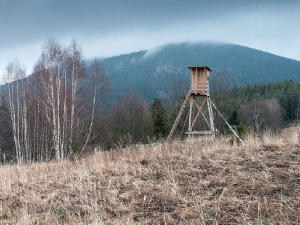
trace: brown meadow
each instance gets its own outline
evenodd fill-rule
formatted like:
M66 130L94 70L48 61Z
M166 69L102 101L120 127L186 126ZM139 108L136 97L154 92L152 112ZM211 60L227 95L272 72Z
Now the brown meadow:
M265 134L260 137L249 136L242 145L232 145L228 138L194 138L183 142L179 141L168 144L154 143L142 146L133 146L108 153L100 151L79 160L70 161L41 163L29 165L3 165L0 169L0 224L185 224L300 224L300 128L293 127L285 130L280 136Z

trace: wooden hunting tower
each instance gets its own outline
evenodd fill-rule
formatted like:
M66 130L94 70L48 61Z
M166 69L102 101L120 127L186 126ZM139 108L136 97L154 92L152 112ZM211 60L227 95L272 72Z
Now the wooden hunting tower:
M209 95L209 72L212 71L208 66L200 66L198 67L188 67L191 71L191 93L195 95L200 95L205 96Z
M190 135L211 135L215 136L214 120L212 110L209 92L209 72L212 71L208 66L192 66L187 68L189 68L191 72L191 87L185 99L177 117L169 134L167 141L171 138L182 115L183 114L188 102L190 102L188 131L186 133L190 138ZM203 121L205 125L200 125Z
M188 130L186 133L190 138L190 135L211 135L215 138L215 131L213 114L212 109L212 105L218 114L224 121L231 131L242 144L243 142L236 132L225 119L213 103L210 98L209 89L209 72L212 71L208 66L194 66L189 68L191 72L191 87L185 98L185 99L176 119L170 132L167 138L167 142L170 140L183 113L189 101L190 103L189 113L188 115L189 119Z

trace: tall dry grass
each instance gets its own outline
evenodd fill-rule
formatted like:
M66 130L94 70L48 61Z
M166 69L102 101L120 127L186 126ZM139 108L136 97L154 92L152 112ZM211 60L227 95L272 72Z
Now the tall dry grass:
M133 146L110 153L98 152L91 156L76 161L53 162L19 166L13 165L8 165L0 167L0 224L184 224L299 224L300 214L300 155L299 128L287 129L282 135L277 136L267 133L261 137L249 136L242 145L231 145L229 139L222 137L215 139L204 137L191 139L183 142L163 143L154 143L137 148Z

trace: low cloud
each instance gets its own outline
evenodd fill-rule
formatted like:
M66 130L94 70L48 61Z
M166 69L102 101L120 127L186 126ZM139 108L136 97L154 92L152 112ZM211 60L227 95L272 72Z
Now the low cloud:
M141 59L142 60L144 60L154 56L159 52L161 51L163 47L161 46L159 47L157 47L150 50L147 50Z
M162 48L164 44L173 43L207 41L218 41L239 44L283 56L300 60L300 54L297 48L300 36L298 25L300 10L300 0L285 1L277 0L252 1L242 0L230 0L226 1L216 0L209 1L205 0L189 0L185 2L177 0L160 0L146 1L132 0L124 2L116 0L107 1L103 0L96 0L82 1L36 0L22 1L0 0L0 50L0 77L8 61L18 58L23 65L27 68L29 73L40 54L43 42L51 36L68 42L75 38L82 47L85 58L107 57L139 51L151 49L145 53L141 59L147 59L156 55Z

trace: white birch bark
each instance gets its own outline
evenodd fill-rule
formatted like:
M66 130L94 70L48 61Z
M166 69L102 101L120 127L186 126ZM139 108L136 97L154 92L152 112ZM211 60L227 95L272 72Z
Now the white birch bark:
M10 111L11 120L13 131L13 136L15 145L16 157L18 164L22 164L24 159L24 154L23 150L27 151L24 145L24 134L25 122L27 123L22 116L23 111L22 107L24 107L22 100L23 100L20 91L20 83L25 76L25 71L20 66L19 62L15 61L8 64L6 68L6 76L8 84L8 92Z
M74 143L73 139L74 133L75 113L76 96L78 87L78 79L80 74L81 68L82 58L82 54L81 50L77 44L76 41L73 40L69 48L71 65L72 69L71 74L71 100L70 119L69 148L69 154L73 156L73 143Z
M90 68L90 74L93 84L93 93L92 108L90 122L88 129L88 134L87 134L85 142L81 150L80 156L83 153L90 139L92 131L92 128L94 124L94 120L96 108L97 97L104 95L107 91L109 84L109 82L107 78L106 80L104 69L103 69L99 60L94 60L94 61Z
M93 125L94 119L95 110L96 104L97 88L98 84L98 79L100 71L100 63L95 61L94 64L95 65L92 65L92 74L94 86L94 91L92 105L92 110L91 119L89 127L88 134L86 138L85 142L81 150L81 154L83 153L89 141Z

